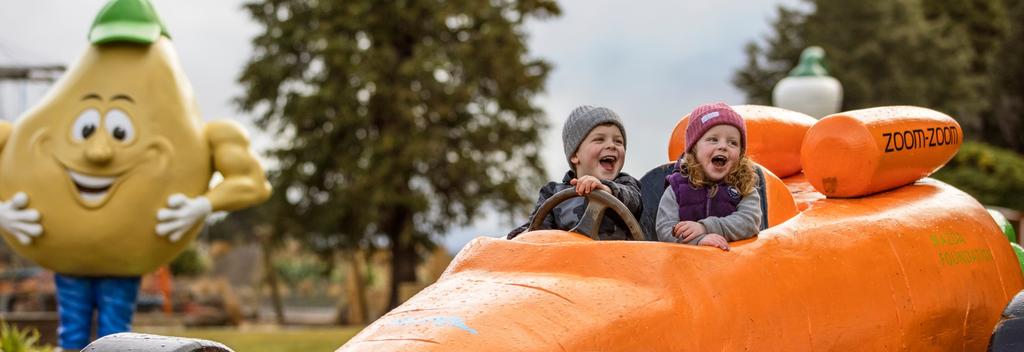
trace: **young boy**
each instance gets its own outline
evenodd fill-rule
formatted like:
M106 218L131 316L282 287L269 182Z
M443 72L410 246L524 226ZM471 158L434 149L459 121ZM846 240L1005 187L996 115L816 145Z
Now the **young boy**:
M540 189L538 202L530 217L531 220L540 206L552 195L567 188L575 188L578 195L585 196L597 188L608 192L622 202L638 220L642 211L639 182L628 174L620 172L624 164L626 141L624 127L617 114L608 108L587 106L577 107L571 114L563 127L562 137L565 154L570 167L561 183L550 182ZM567 200L554 208L544 220L540 228L567 230L572 229L580 220L587 205L585 198L579 197ZM627 227L622 219L613 212L607 211L599 231L599 240L623 240L630 239ZM529 227L529 219L527 223L511 231L507 237L511 240Z

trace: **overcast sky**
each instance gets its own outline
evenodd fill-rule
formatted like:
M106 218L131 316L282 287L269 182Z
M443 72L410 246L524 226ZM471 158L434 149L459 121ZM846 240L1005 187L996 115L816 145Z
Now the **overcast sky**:
M667 161L668 138L677 120L700 103L719 101L731 104L744 104L744 96L730 83L733 72L744 64L743 45L767 34L778 4L794 5L798 0L644 1L577 0L560 2L564 16L528 24L531 54L554 63L545 94L537 98L553 127L545 134L543 154L549 178L559 180L567 168L560 138L562 123L574 107L584 104L606 106L618 112L626 126L628 143L624 171L639 179L647 170ZM239 113L230 100L243 92L235 81L251 52L250 39L260 31L241 8L242 1L152 0L169 31L198 98L205 119L231 118L249 125L250 117ZM72 64L87 45L86 35L93 18L107 0L36 0L28 1L6 1L0 8L0 64L15 62ZM444 242L454 252L470 239L482 235L499 236L513 227L505 216L489 216L470 228L453 230ZM0 84L0 116L10 121L16 110L32 104L44 93L46 87ZM257 143L265 144L269 139L250 127Z

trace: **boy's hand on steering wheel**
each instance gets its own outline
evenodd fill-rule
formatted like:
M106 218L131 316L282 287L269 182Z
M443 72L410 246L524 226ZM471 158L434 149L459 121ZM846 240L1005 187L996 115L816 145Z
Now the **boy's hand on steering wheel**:
M601 181L595 177L589 175L585 175L577 179L570 180L570 184L575 186L576 192L579 195L583 196L587 195L591 192L596 189L600 189L605 191L611 193L611 189L607 186L601 183Z
M692 240L696 237L705 234L707 231L704 225L698 222L690 221L681 221L676 224L673 229L673 236L683 241L680 242L688 242Z
M719 248L725 251L729 251L730 249L728 242L724 237L718 234L708 234L703 238L699 241L698 245L703 246L710 246Z

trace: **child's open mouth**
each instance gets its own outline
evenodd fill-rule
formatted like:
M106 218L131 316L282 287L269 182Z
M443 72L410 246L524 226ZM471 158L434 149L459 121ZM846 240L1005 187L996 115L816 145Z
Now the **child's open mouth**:
M617 157L613 156L605 156L599 159L600 166L601 165L605 170L612 171L614 170L616 161L617 161Z
M722 155L715 155L717 156L713 156L711 160L712 164L716 166L717 167L724 167L728 161L728 158Z

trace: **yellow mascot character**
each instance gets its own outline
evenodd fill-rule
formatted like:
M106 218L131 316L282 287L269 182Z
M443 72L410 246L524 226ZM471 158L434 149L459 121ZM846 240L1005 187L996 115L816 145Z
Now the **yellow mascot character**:
M90 47L44 98L13 125L0 121L0 228L5 240L16 252L57 273L58 301L61 323L59 334L62 349L80 349L88 345L93 311L98 313L97 336L129 330L140 277L173 259L196 236L210 212L244 208L266 200L271 188L242 128L228 121L202 122L193 95L166 30L148 0L113 0L100 11L89 33ZM208 188L214 171L223 175L223 181Z

